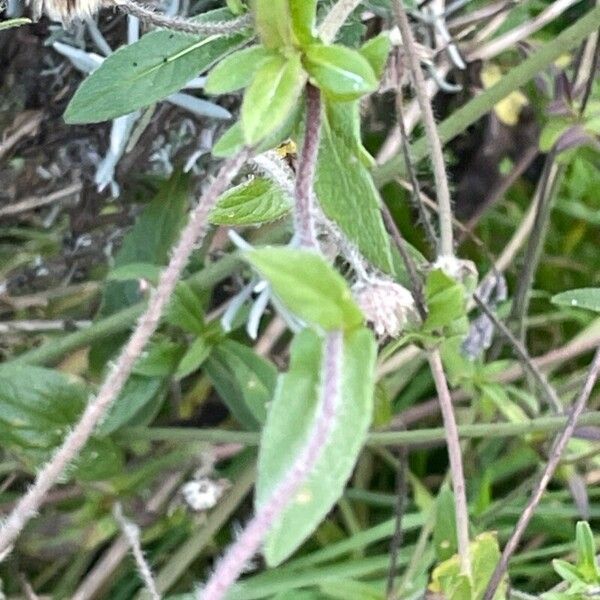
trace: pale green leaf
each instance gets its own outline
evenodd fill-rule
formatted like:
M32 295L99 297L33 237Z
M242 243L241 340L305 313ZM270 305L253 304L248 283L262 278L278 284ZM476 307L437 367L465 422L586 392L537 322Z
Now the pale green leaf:
M311 251L272 247L250 251L247 255L248 260L271 285L275 293L289 310L308 323L326 330L343 329L348 330L361 326L363 319L362 313L353 299L346 281L317 253Z
M314 41L316 32L315 20L316 18L317 0L288 0L290 13L292 30L298 44L302 46L310 43Z
M128 281L142 279L146 280L155 285L158 281L161 271L159 266L149 263L138 262L134 263L125 264L115 268L108 273L107 280L118 281Z
M580 289L576 289L560 293L552 297L552 303L559 305L586 309L597 312L600 312L600 288L584 288Z
M378 83L377 78L369 62L357 51L338 45L332 45L314 44L305 49L304 64L312 83L321 89L326 95L336 100L353 100L376 90Z
M377 78L380 79L383 75L391 48L391 41L387 32L382 32L382 33L366 42L359 50L360 54L369 62Z
M277 220L290 212L292 205L290 200L280 187L271 180L263 177L256 177L249 181L231 189L221 196L216 206L211 213L209 218L212 223L220 225L256 225Z
M268 50L263 46L257 45L237 51L221 60L210 72L203 89L210 94L223 94L233 92L247 87L252 81L256 73L266 60L273 57L274 53Z
M287 46L291 46L291 19L289 7L289 0L252 0L252 5L254 13L254 19L257 31L262 42L267 48L279 49Z
M371 420L376 346L372 333L364 328L346 334L344 341L342 387L335 424L313 471L282 515L274 524L264 546L264 553L269 565L274 566L286 559L314 530L341 495L363 445ZM319 394L323 348L323 339L313 331L307 329L296 336L292 346L290 370L281 376L262 436L256 497L258 507L266 502L272 491L285 476L304 445L314 422L320 400Z
M247 34L241 33L229 36L217 36L200 37L166 30L157 30L143 36L138 42L122 47L105 59L101 66L89 75L80 86L66 110L65 119L68 123L88 123L108 120L134 111L163 99L184 87L186 83L209 68L245 41ZM232 16L226 9L203 14L200 21L219 20Z
M305 77L298 54L287 58L281 55L277 55L265 61L257 72L252 82L245 93L241 111L241 119L245 142L252 146L268 136L282 126L286 119L294 110L304 85Z

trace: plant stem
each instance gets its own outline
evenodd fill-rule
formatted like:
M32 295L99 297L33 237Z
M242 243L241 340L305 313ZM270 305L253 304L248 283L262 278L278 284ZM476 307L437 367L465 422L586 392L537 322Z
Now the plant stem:
M476 96L437 126L442 144L449 141L483 116L495 105L509 94L526 83L561 55L576 46L586 37L597 29L600 16L600 6L596 6L572 25L544 45L540 49L509 72L496 84L484 92ZM374 170L374 176L377 186L381 187L402 173L404 160L402 156L396 156ZM415 164L427 156L428 152L427 140L420 138L413 146L412 156Z
M295 183L295 202L296 232L299 237L300 246L309 249L318 249L316 237L314 217L315 211L313 203L314 194L313 185L319 148L321 121L321 95L319 89L309 83L306 87L307 102L305 135Z
M442 256L454 256L451 201L442 145L437 129L433 112L425 87L425 82L415 47L415 43L408 19L401 0L393 0L393 8L396 21L400 31L413 81L416 95L420 107L431 159L436 188L436 192L439 210L440 236L438 254Z
M207 217L220 195L228 186L248 157L248 151L243 151L222 166L216 178L201 197L172 253L171 261L162 273L157 287L148 304L147 310L141 317L131 337L123 349L113 368L101 386L96 397L90 400L79 421L70 432L54 455L40 470L33 484L19 501L15 508L2 524L0 531L0 557L8 554L14 541L27 523L36 513L45 496L85 445L92 433L124 386L139 356L159 324L161 316L168 303L192 252L207 230Z
M120 431L117 438L122 444L139 440L162 441L178 444L190 442L237 443L256 447L260 441L260 434L251 432L214 429L200 429L172 427L168 428L151 427L153 428L125 428ZM558 431L567 424L567 416L542 416L522 423L499 422L462 425L458 426L458 434L461 439L520 437ZM440 428L427 428L404 431L394 431L372 432L368 435L367 444L371 446L391 446L419 444L445 440L445 429ZM600 411L593 411L582 414L579 425L600 426Z
M207 21L204 22L177 16L172 17L156 11L152 7L139 3L134 0L113 0L114 4L120 8L123 12L136 17L143 21L159 27L194 35L204 36L215 35L231 35L248 28L251 24L251 13L229 20L211 22Z
M427 240L431 244L432 248L436 248L438 244L435 232L431 223L428 212L423 203L419 183L411 156L408 135L405 124L403 102L402 86L400 85L397 90L395 102L397 122L399 128L402 153L403 153L405 167L408 173L412 189L411 196L414 205L417 209L419 217L425 231Z
M320 458L327 439L336 421L339 399L341 391L343 348L343 332L335 331L328 334L325 343L323 364L322 395L319 409L304 449L300 452L284 478L263 505L258 507L255 515L217 565L206 585L198 594L198 600L218 600L222 599L241 573L246 563L256 552L266 537L274 522L278 520Z
M452 401L448 387L439 350L435 349L429 353L429 362L437 393L443 418L449 458L455 508L458 551L460 562L461 572L471 577L471 564L469 552L469 522L466 492L458 430L452 406Z
M144 555L141 544L139 527L130 521L124 516L121 504L117 503L114 507L113 514L120 527L123 536L126 538L134 558L138 573L144 584L148 594L152 600L161 600L151 569Z
M587 403L600 372L600 347L595 355L582 388L571 409L565 428L555 440L550 451L550 458L540 477L536 487L520 517L510 538L505 546L500 560L491 578L484 595L483 600L492 600L499 585L506 572L510 558L516 549L559 463L565 448L576 428L579 418Z
M550 384L545 376L532 360L523 344L512 333L506 326L494 313L490 308L477 294L473 294L473 298L477 304L500 332L510 343L521 360L524 366L524 370L527 369L538 383L545 395L546 401L555 413L561 413L563 409L562 405L555 390Z
M324 43L329 44L333 42L337 33L351 14L358 6L362 0L339 0L329 12L319 27L319 35Z

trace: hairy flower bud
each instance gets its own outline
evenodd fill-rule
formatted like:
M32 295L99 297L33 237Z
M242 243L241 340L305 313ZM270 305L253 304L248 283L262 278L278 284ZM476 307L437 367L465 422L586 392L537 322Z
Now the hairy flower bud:
M397 337L404 329L409 321L417 319L417 313L413 297L409 290L398 284L383 278L374 278L367 281L360 281L353 286L353 295L364 314L367 321L373 325L376 334L382 337L386 336Z

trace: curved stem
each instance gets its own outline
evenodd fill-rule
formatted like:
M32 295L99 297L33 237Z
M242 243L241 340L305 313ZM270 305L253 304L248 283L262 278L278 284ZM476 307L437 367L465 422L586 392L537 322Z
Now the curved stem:
M140 318L134 331L109 374L101 386L96 397L91 399L81 417L55 454L40 470L33 484L19 501L0 529L0 556L5 557L10 551L13 543L27 523L36 513L48 492L77 456L124 386L137 360L159 323L162 314L168 303L192 252L206 232L209 212L247 159L249 152L243 151L223 165L214 181L201 197L172 253L171 261L161 275L158 285L149 302L147 310Z
M350 15L358 6L362 0L338 0L322 22L319 28L319 35L325 44L333 43L337 33Z
M238 578L248 560L256 553L272 526L292 500L321 456L326 441L335 423L341 389L343 344L343 332L336 331L328 334L325 344L322 386L322 396L319 410L305 447L299 454L284 478L274 490L266 503L258 508L255 515L217 565L215 570L204 588L198 592L197 600L221 600Z

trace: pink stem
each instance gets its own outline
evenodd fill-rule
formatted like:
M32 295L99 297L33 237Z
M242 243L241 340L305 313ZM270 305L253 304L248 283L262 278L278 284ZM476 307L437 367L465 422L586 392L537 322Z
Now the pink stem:
M327 440L335 424L341 388L341 376L343 345L343 333L336 331L328 334L325 346L322 386L322 396L320 410L316 418L305 447L299 454L285 477L275 489L265 504L258 509L255 515L238 538L217 565L215 570L205 586L198 594L198 600L221 600L239 577L247 562L257 551L274 523L282 514L312 470L321 456Z

